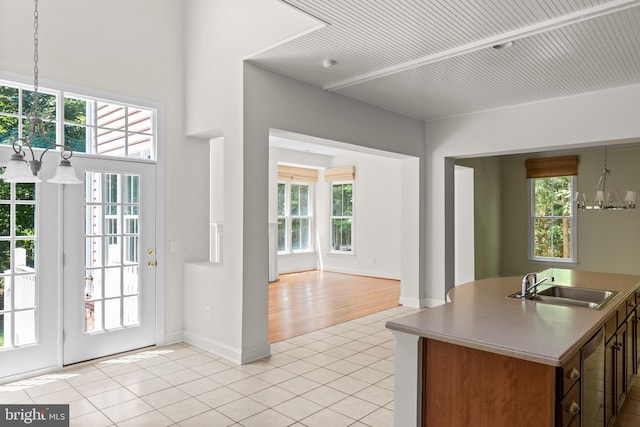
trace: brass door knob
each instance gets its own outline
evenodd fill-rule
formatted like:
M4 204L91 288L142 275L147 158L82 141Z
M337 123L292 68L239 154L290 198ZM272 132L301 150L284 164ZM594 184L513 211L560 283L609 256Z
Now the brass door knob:
M153 267L157 266L157 263L154 261L149 261L148 264L149 267Z

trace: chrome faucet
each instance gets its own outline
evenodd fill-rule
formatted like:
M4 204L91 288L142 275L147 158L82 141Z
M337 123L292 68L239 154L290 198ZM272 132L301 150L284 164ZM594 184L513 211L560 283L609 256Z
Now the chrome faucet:
M520 297L524 299L529 297L530 292L536 293L537 286L548 280L554 281L554 277L546 277L537 282L537 273L533 272L525 275L522 280L522 287Z

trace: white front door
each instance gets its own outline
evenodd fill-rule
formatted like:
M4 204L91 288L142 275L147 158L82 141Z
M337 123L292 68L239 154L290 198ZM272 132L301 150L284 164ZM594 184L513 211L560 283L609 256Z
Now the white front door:
M156 194L155 164L139 162L74 157L73 162L79 177L85 181L84 185L66 185L64 191L64 284L64 332L63 361L65 365L156 344L156 276L155 231Z

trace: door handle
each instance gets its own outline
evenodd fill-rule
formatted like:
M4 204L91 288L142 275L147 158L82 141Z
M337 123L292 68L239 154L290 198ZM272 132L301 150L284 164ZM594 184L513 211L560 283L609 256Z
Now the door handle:
M157 266L157 262L155 261L150 261L146 264L150 267L155 267Z

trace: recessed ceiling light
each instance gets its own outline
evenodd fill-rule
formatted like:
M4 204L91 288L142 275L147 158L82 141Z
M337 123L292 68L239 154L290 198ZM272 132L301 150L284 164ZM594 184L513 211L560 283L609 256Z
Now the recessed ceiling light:
M337 63L337 61L330 59L324 59L322 62L323 67L327 68L331 68L335 66Z
M513 41L508 41L503 43L497 44L492 46L493 48L498 50L502 49L506 49L511 47L516 43Z

